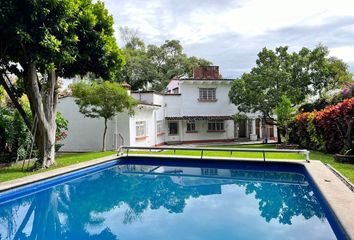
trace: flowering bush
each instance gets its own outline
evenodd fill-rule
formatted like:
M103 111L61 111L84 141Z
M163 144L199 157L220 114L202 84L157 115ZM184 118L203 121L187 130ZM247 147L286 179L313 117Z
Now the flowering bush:
M291 129L290 140L292 143L296 143L303 147L318 150L324 150L331 153L337 153L341 152L347 154L354 154L352 140L353 136L354 110L354 97L352 98L343 100L343 101L333 106L329 106L321 111L315 111L311 113L304 113L298 114L290 125Z
M66 138L68 134L66 133L68 132L63 131L59 131L58 133L57 131L56 138L56 142L60 141Z

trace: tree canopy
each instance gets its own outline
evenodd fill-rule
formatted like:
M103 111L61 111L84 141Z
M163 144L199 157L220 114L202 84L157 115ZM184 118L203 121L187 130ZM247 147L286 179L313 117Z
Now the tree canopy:
M24 92L29 100L32 116L38 117L38 130L36 134L36 141L40 154L40 161L45 167L54 163L54 150L56 126L55 121L59 85L58 78L73 76L77 74L83 75L90 72L106 80L115 79L124 62L120 51L116 43L113 33L113 20L102 2L98 1L94 3L90 0L40 0L36 1L16 0L1 0L0 5L0 73L1 71L0 82L23 117L28 127L32 125L19 102L19 98ZM9 80L8 75L16 75L19 80L15 84Z
M340 60L332 57L328 57L329 52L326 47L320 45L312 50L307 48L303 48L298 52L289 52L288 47L278 47L274 50L263 48L256 61L256 65L249 73L245 73L239 78L234 81L231 89L229 95L231 102L238 106L239 110L245 112L260 112L264 118L272 118L275 109L281 101L282 96L286 96L290 101L293 106L304 101L308 96L321 95L330 90L337 88L342 84L351 80L352 76L348 70L348 66Z
M172 78L185 76L188 77L193 77L193 69L198 66L212 65L210 61L200 58L194 56L190 57L183 51L183 47L179 41L175 40L166 40L165 43L159 46L151 44L146 46L142 39L137 37L137 33L125 28L121 28L120 30L122 38L125 43L125 45L122 52L126 60L126 63L121 74L118 77L119 81L125 81L131 85L133 89L151 89L160 91L164 89Z
M135 99L128 95L127 90L122 87L117 83L105 81L105 82L99 84L93 83L89 83L79 82L71 86L73 91L73 96L76 97L75 101L78 105L81 113L87 117L94 118L104 118L103 146L102 148L104 152L106 149L105 138L106 140L107 121L113 118L118 112L122 112L125 110L127 110L129 114L133 114L133 109L136 104L137 103Z

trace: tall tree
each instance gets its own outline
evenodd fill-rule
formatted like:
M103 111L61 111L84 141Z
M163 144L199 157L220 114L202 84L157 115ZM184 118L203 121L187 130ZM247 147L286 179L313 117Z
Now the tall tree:
M274 111L281 101L282 96L287 96L293 106L304 101L307 96L323 94L324 92L338 87L343 83L350 81L352 77L348 70L348 66L338 59L329 58L327 49L321 45L312 50L303 47L299 52L289 53L287 47L277 47L275 51L265 48L259 53L256 62L256 66L248 73L244 73L240 78L235 80L229 93L229 97L232 103L236 105L241 112L259 112L265 120L270 119L276 123L276 119L273 118ZM278 142L281 138L278 134Z
M113 20L102 2L93 3L89 0L39 0L35 1L17 0L1 0L0 5L0 65L1 76L0 81L29 127L31 123L19 103L19 98L24 92L28 97L32 115L38 118L38 129L35 137L39 152L39 161L43 167L47 167L55 162L54 155L55 136L56 128L55 120L58 95L58 77L67 77L91 72L106 79L114 79L124 62L113 35ZM6 77L10 74L18 75L19 83L15 86L10 83Z
M78 105L81 113L87 117L94 118L100 118L100 117L104 119L104 126L102 146L102 151L106 151L106 140L107 124L108 120L112 119L117 113L122 111L127 110L129 114L133 114L133 109L136 104L136 100L127 94L127 90L122 87L117 83L116 83L106 81L98 85L95 83L89 84L82 82L77 83L72 85L73 95L76 99L75 101Z
M118 77L119 81L125 81L131 85L133 89L151 89L160 91L164 90L168 83L172 78L185 76L188 77L192 77L194 68L198 66L204 66L213 64L210 61L192 56L190 57L183 51L183 47L179 41L175 40L168 40L160 46L151 44L147 46L145 44L142 40L137 37L137 32L126 28L120 28L120 34L125 44L125 46L122 50L126 63L121 73Z

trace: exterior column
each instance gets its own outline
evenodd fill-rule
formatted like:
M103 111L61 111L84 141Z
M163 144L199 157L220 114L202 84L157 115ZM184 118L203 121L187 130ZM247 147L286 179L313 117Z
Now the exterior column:
M250 138L251 141L255 141L257 140L256 127L256 119L251 119L252 123Z
M263 137L263 127L262 120L263 119L259 118L259 138L262 139Z
M274 137L278 140L277 138L278 134L277 136L278 133L277 132L278 130L276 125L273 125L273 131Z

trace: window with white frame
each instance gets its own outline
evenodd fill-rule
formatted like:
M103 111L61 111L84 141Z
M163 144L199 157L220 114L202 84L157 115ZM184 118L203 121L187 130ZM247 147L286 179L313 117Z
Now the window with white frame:
M209 121L208 124L208 131L224 131L224 121Z
M187 123L187 132L195 132L196 130L196 121L194 120L188 120Z
M216 88L199 88L199 100L202 101L216 101Z
M157 121L157 134L160 134L164 132L163 129L163 122L164 121L161 120Z
M146 136L146 121L137 121L136 124L136 136L139 137Z

